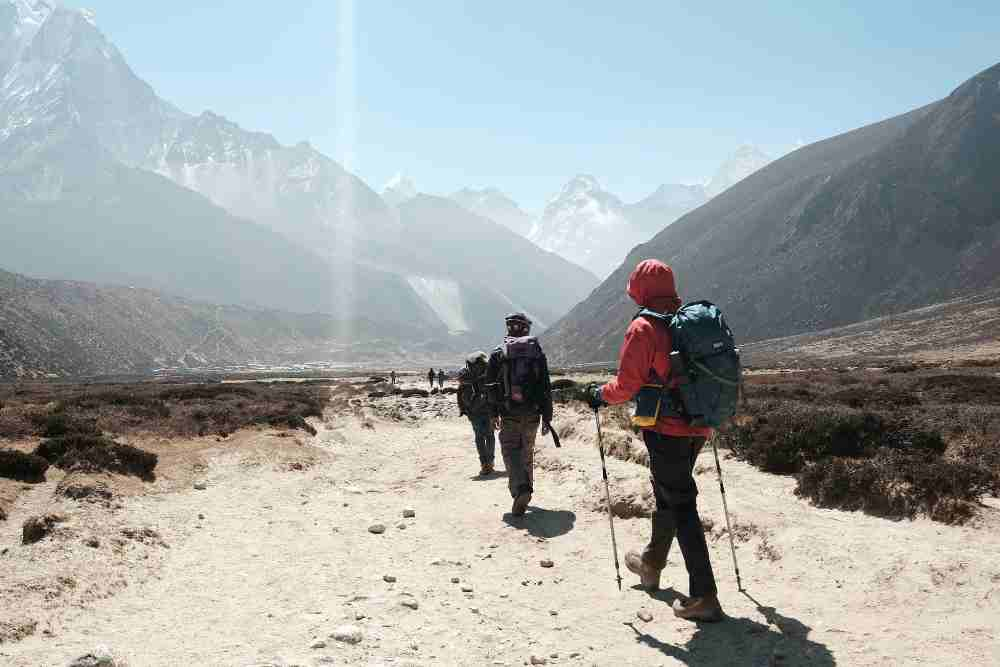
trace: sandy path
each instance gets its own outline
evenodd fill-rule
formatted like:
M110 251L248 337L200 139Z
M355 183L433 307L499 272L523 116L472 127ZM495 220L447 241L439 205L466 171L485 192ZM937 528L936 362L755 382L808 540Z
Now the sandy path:
M425 421L418 428L377 420L372 431L345 417L323 429L313 443L333 453L332 460L302 472L243 464L235 454L214 459L205 490L129 499L124 512L157 528L171 546L155 575L107 600L67 612L55 637L36 636L0 648L8 665L62 665L102 643L111 647L133 665L521 665L534 654L553 664L618 665L1000 665L1000 539L993 509L988 529L950 528L926 521L890 522L858 514L819 510L793 497L791 480L765 475L735 461L726 461L727 487L737 521L756 528L739 550L744 583L753 599L737 594L726 541L711 542L713 561L730 621L702 627L674 620L668 609L669 591L652 597L630 587L636 582L626 571L626 591L618 593L613 579L606 516L589 510L596 497L599 463L585 428L556 452L547 440L540 455L534 510L519 523L503 516L510 504L505 479L473 480L478 467L466 423L456 419ZM701 473L703 514L723 523L714 474ZM621 550L641 543L648 529L647 520L617 521ZM645 475L640 466L612 460L612 477L620 487ZM353 646L328 638L344 622L363 628L364 640ZM664 579L686 593L684 568L673 555ZM654 614L649 624L636 619L641 607ZM376 521L387 526L382 536L366 531ZM417 517L403 520L402 509L414 508ZM551 569L539 567L542 558L555 561ZM415 599L417 610L402 605Z

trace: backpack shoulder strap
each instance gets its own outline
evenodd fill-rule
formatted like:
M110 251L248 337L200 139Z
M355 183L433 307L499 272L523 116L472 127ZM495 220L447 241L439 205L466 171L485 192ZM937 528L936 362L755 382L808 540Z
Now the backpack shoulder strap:
M641 317L653 322L659 322L669 327L673 319L674 315L661 313L646 308L642 308L633 318L633 320L637 319Z

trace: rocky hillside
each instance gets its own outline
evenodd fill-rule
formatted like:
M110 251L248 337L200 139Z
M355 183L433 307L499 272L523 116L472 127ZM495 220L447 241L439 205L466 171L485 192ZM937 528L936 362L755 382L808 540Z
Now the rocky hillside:
M439 359L443 355L458 356L465 348L441 349L424 348L371 322L342 322L325 315L304 315L231 306L218 306L175 297L148 289L101 286L85 282L38 280L0 270L0 378L46 376L85 376L115 374L144 374L158 368L196 368L258 364L288 364L304 362L391 359L414 361L426 358Z
M898 365L904 361L939 363L955 362L976 364L990 361L1000 366L1000 289L993 288L967 296L897 314L889 315L837 328L747 344L741 349L745 363L756 366L794 368L821 366L867 366L889 363Z
M623 292L629 272L641 258L659 258L674 266L683 298L707 298L720 304L744 342L830 328L941 301L1000 284L1000 202L995 195L1000 172L1000 73L999 64L968 80L943 101L800 149L763 168L672 225L632 252L612 276L550 332L548 348L560 362L614 359L623 329L634 309Z

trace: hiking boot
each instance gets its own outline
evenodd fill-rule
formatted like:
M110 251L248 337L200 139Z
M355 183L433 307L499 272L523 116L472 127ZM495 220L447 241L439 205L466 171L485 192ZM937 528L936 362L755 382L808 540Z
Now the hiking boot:
M482 464L481 466L480 477L487 477L492 476L495 472L493 464Z
M655 569L646 563L639 552L633 550L628 552L625 556L625 563L627 568L632 572L640 577L641 587L648 591L654 591L659 589L661 570Z
M680 618L694 621L713 622L722 621L724 614L716 594L712 594L701 597L693 598L680 598L674 601L673 606L674 615Z
M511 514L515 516L524 516L529 503L531 499L531 494L528 492L523 492L514 499L511 511Z

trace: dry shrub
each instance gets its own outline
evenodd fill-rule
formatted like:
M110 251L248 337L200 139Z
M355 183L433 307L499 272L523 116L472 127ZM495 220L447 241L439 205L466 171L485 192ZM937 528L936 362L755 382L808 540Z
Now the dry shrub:
M100 434L153 433L167 437L218 434L227 435L242 428L273 423L281 427L311 431L305 420L310 417L321 417L328 398L327 387L313 383L249 383L165 384L149 382L123 385L69 385L50 383L28 384L19 388L0 387L0 397L6 405L0 416L0 437L19 438L34 436L49 438L66 436L74 433L96 435ZM350 388L339 393L356 392L357 388Z
M894 518L911 518L920 513L951 523L962 522L971 516L968 506L994 487L994 478L989 472L975 465L940 458L928 453L882 450L873 457L864 459L830 458L810 464L798 476L797 495L808 498L817 505L848 510L861 510L876 515Z
M253 422L258 425L267 425L276 428L296 429L305 431L314 437L317 433L316 429L305 420L301 414L287 413L283 414L279 414L261 415L255 418Z
M921 390L933 394L938 402L982 404L989 405L1000 405L1000 377L969 373L971 374L944 374L928 376L920 379L916 386Z
M37 434L45 438L57 438L72 435L99 435L100 431L96 426L96 419L86 419L66 413L62 406L58 406L53 413L34 415L33 420L37 427Z
M797 493L821 506L860 510L896 519L925 514L938 521L961 524L974 514L977 502L985 493L1000 491L1000 378L974 371L962 373L931 368L900 365L889 374L861 370L836 373L815 371L749 378L744 414L719 433L720 444L730 447L737 456L768 472L797 475Z
M65 517L59 514L50 513L45 515L28 518L22 526L22 544L26 545L36 543L52 532L57 524L65 521Z
M193 401L213 401L222 398L240 397L253 398L257 397L257 391L249 386L240 384L226 383L200 384L172 387L159 392L159 399L166 401L184 402Z
M57 495L76 500L99 501L108 501L114 497L114 493L106 483L99 481L79 479L72 475L67 475L57 486L56 491Z
M920 404L920 399L916 394L886 385L874 390L863 385L853 385L849 388L840 390L830 395L830 400L834 402L839 403L855 408L890 407L895 408L913 406Z
M740 421L720 431L720 442L731 449L739 457L768 472L783 474L800 472L807 463L834 457L870 457L880 448L929 451L939 454L944 452L946 445L939 433L916 428L904 420L891 420L878 414L825 407L815 407L799 404L774 405L767 415Z
M0 449L0 477L28 483L37 483L45 481L45 474L49 466L49 462L40 456L16 450L6 449Z
M63 437L44 440L36 449L35 453L55 466L68 472L109 472L135 476L145 480L154 479L154 470L158 461L157 455L126 444L121 444L103 436L97 436L76 434Z
M107 406L113 406L123 408L129 413L139 417L156 418L168 417L170 413L168 406L159 398L124 389L112 389L93 393L84 393L74 397L65 403L67 407L85 410L91 410Z
M766 535L762 537L755 550L755 555L758 560L766 560L772 562L776 562L781 559L781 553L775 546L770 543Z

